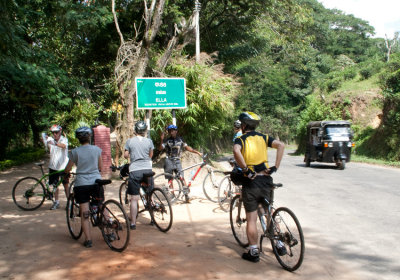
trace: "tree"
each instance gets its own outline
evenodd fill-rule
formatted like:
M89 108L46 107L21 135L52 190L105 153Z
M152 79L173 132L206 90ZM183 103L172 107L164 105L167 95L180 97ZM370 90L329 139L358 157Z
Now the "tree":
M392 50L392 48L399 44L399 32L395 32L394 35L393 39L389 39L385 33L385 44L387 52L386 55L386 61L388 62L390 61L390 57Z

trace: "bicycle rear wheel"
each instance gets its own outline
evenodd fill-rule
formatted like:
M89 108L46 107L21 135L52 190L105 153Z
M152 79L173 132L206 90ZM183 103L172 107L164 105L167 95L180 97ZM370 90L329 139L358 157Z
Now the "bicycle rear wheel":
M173 215L171 203L168 197L164 192L164 191L158 188L154 188L150 194L150 201L151 205L149 209L151 217L153 221L159 230L163 232L167 232L171 228L173 221Z
M235 186L233 184L230 179L229 175L224 178L223 178L220 183L218 189L218 202L220 206L220 207L223 211L228 212L230 208L231 198L235 195L234 190L235 190Z
M242 200L240 197L240 195L236 195L232 200L230 206L230 221L232 232L235 238L239 245L243 247L247 247L248 246L248 242L246 230L247 221L246 219L246 215Z
M107 200L102 207L101 217L100 218L101 222L99 226L101 230L104 239L106 243L112 250L116 251L121 252L125 250L129 243L130 235L129 221L128 217L121 204L114 200Z
M25 177L16 182L13 188L12 193L12 197L14 202L19 208L23 210L30 211L37 209L42 205L45 199L45 194L46 192L42 182L37 179L33 177Z
M304 256L305 249L303 231L297 218L291 210L285 207L282 207L275 210L273 214L274 228L274 237L271 242L274 254L281 265L285 270L294 271L301 266ZM278 242L284 245L284 249L278 249Z
M82 233L81 221L79 204L76 203L74 199L74 195L75 194L71 193L67 201L66 214L67 223L69 231L72 237L73 238L77 240L81 237Z
M208 199L213 202L218 202L218 188L221 181L225 176L225 175L222 171L216 170L211 170L205 177L203 183L203 191L207 199Z
M182 185L180 181L173 175L169 173L163 173L156 175L154 178L154 187L157 187L164 191L167 195L172 203L173 203L178 199L179 199L182 193Z

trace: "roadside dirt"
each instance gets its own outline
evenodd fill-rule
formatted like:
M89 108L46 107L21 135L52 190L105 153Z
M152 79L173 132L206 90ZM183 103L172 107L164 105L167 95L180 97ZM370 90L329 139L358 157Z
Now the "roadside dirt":
M173 205L174 222L171 230L166 234L149 225L149 218L147 214L139 216L137 230L131 232L131 240L127 249L122 253L112 252L102 239L99 229L92 228L94 248L87 249L82 246L83 238L77 241L73 240L68 233L65 216L66 197L61 196L61 208L55 211L49 211L51 204L48 200L38 210L30 212L22 211L14 205L11 195L12 187L18 179L28 175L39 177L41 171L33 164L27 164L0 173L0 278L5 279L183 279L260 279L264 277L270 279L358 279L350 270L333 258L331 253L318 242L318 233L307 234L307 228L303 228L306 238L306 255L302 267L294 273L287 272L282 269L270 250L266 251L259 263L255 264L244 261L240 257L243 251L235 241L232 235L229 222L229 214L219 209L218 205L207 200L202 191L202 182L205 171L201 172L194 184L191 193L195 198L190 204L177 203ZM112 185L107 187L106 198L117 198L118 187L122 182L114 178ZM226 162L221 161L219 167L228 169ZM161 171L160 167L155 167L156 173ZM189 166L190 160L183 165Z

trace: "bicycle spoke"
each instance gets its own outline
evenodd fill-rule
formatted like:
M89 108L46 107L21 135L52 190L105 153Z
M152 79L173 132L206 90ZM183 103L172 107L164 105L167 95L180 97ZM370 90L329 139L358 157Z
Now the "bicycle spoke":
M167 173L162 173L154 177L154 187L158 187L159 188L165 192L172 203L173 203L182 196L182 185L180 181L176 177L171 174Z
M285 269L289 271L293 271L299 268L303 260L305 247L304 246L304 236L300 224L292 211L284 207L281 207L276 210L273 215L274 225L274 238L270 240L274 253L278 261L282 266Z
M155 224L159 229L160 231L167 232L171 228L173 220L172 207L169 199L162 190L158 188L154 188L151 193L150 197L151 203L150 213Z
M219 185L221 181L225 176L225 174L221 171L217 170L213 170L208 173L204 179L203 184L203 191L207 199L208 199L213 202L218 202L218 191Z
M12 197L15 204L20 208L27 211L31 211L36 209L40 207L43 203L45 199L45 189L42 183L37 179L33 177L25 177L17 182L13 188L12 193Z
M127 215L124 210L122 206L117 201L113 200L107 200L103 205L101 216L101 223L100 227L104 239L107 244L112 250L121 252L126 249L129 243L130 236L129 221Z

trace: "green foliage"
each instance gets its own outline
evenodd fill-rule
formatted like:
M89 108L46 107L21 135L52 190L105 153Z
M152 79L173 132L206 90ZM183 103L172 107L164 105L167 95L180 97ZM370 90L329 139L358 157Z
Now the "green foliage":
M4 170L11 167L23 164L37 160L42 158L45 154L45 150L31 147L26 148L14 150L10 152L5 155L5 160L0 161L0 171Z
M238 88L233 77L224 74L221 70L219 66L210 66L199 64L194 64L181 58L175 58L166 70L168 74L172 76L183 77L186 79L187 99L188 108L181 110L177 110L176 115L179 132L191 146L204 148L206 147L211 148L215 140L223 137L227 133L231 134L231 125L227 125L227 119L232 119L234 97L238 92ZM159 132L163 131L168 124L172 123L172 116L170 110L159 110L153 112L152 121L152 127Z
M70 111L60 113L55 116L53 123L61 125L63 128L63 132L68 139L70 147L74 147L79 146L79 142L75 135L75 130L79 127L84 126L88 126L90 127L96 124L100 109L95 106L95 105L90 103L86 100L82 100L80 101L76 101L74 105Z

